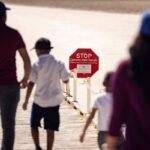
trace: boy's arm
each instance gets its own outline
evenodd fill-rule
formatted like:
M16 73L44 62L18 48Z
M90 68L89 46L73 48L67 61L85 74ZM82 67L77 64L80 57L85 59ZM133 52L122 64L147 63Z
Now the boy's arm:
M86 131L88 128L88 127L92 121L95 115L97 109L96 108L92 108L92 111L87 119L84 127L82 132L80 136L80 142L83 142L84 140L85 135Z
M61 78L63 83L66 84L70 81L69 80L70 75L66 68L64 63L61 63L60 68L60 78Z
M34 86L34 83L30 81L28 84L26 95L25 100L23 104L23 109L26 110L27 108L28 103L29 99L30 96Z

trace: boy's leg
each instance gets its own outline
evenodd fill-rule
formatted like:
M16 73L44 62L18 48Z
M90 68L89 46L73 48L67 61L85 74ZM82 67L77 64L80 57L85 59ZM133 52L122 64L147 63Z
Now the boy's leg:
M98 136L98 145L101 150L103 145L105 142L106 144L106 138L107 132L105 131L99 131Z
M31 128L32 137L36 148L38 150L39 149L40 150L40 146L39 137L39 132L38 128Z
M47 132L47 150L52 150L53 145L54 141L54 131L52 130L48 130L50 129L46 130Z
M36 150L42 150L40 147L39 132L38 128L40 125L40 120L42 119L42 115L43 111L42 113L42 108L36 104L34 102L32 106L31 117L31 132L34 144L35 144Z
M58 131L59 127L60 120L59 111L59 106L55 106L57 107L51 107L45 108L44 119L44 128L46 129L47 135L47 150L52 150L53 145L54 141L54 132L57 131Z

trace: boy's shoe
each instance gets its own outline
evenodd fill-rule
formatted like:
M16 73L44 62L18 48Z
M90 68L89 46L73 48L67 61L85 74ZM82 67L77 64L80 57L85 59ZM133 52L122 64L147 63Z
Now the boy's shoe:
M43 149L39 146L35 148L37 149L35 150L41 150Z

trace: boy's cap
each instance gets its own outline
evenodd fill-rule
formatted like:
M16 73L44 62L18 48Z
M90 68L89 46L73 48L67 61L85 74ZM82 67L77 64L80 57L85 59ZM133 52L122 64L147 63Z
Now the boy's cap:
M142 18L140 29L140 33L144 34L148 36L150 36L150 10L146 10L143 15Z
M49 50L53 48L51 45L50 39L49 41L47 38L39 38L36 42L34 47L31 49L37 49L41 50L39 49L45 50Z
M10 8L6 7L4 3L0 1L0 13L2 13L6 11L6 10L10 10Z

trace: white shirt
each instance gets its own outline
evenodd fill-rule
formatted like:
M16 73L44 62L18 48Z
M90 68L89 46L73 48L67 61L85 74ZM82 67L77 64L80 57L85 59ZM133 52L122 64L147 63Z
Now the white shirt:
M94 102L93 108L99 109L98 110L98 120L97 129L100 131L108 131L108 129L110 121L112 109L112 94L110 93L104 93L106 94L97 97Z
M64 63L55 59L52 55L46 54L39 56L39 58L37 62L33 64L33 67L32 67L29 79L30 81L35 83L36 85L35 93L34 98L34 102L38 105L42 107L56 106L61 104L60 103L62 102L63 98L61 87L60 79L62 79L64 81L69 80L69 74L66 69Z

